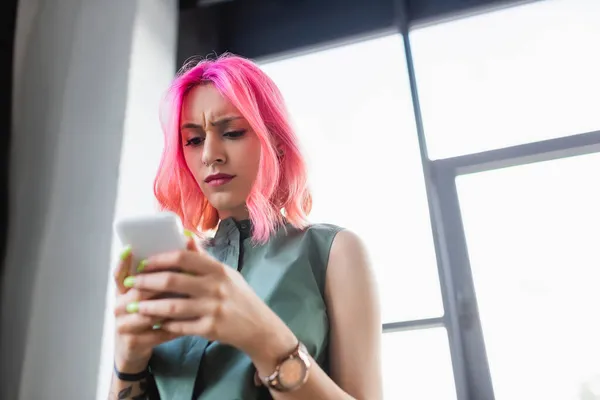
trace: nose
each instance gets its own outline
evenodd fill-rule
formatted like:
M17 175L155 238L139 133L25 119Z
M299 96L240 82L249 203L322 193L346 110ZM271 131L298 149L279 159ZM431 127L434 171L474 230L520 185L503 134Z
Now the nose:
M204 165L209 166L215 164L224 164L226 161L225 148L224 150L223 141L217 135L211 134L207 134L204 143L203 148L202 161Z

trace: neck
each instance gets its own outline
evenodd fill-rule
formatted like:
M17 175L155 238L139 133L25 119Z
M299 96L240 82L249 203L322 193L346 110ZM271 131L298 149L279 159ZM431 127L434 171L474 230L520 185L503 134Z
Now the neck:
M218 210L219 220L223 220L225 219L232 218L237 221L241 221L244 220L249 219L249 213L246 207L242 205L242 207L236 209L226 210Z

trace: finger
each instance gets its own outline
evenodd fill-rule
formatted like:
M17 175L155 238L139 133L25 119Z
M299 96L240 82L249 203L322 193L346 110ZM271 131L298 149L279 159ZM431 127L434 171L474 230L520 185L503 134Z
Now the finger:
M150 273L146 272L134 277L128 277L126 284L139 290L164 293L175 293L190 296L196 296L200 295L204 292L203 287L205 286L203 282L206 278L200 277L178 272L158 272Z
M157 318L139 314L137 312L132 314L128 314L122 315L116 319L115 323L116 329L119 334L132 334L141 333L154 329L152 327L163 321Z
M176 319L183 320L197 319L207 315L211 315L215 310L215 302L209 301L199 301L196 299L163 299L159 300L152 300L142 301L138 303L138 314L161 319L167 319L172 320Z
M194 251L186 250L182 251L162 253L155 256L151 257L144 261L144 272L148 272L178 268L182 271L194 275L206 275L218 271L222 268L222 264L202 250Z
M165 321L161 326L161 330L177 337L181 336L196 335L202 336L210 340L212 339L214 328L214 318L208 316L195 320L173 320Z
M123 285L124 280L128 274L130 268L132 257L131 246L126 246L121 252L119 262L115 270L113 275L117 289L117 292L121 294L127 292L128 288Z
M132 303L150 299L158 295L158 294L153 292L147 291L142 291L138 289L131 289L127 288L128 292L117 297L115 304L114 313L116 317L127 314L129 313L127 309L128 305Z
M188 230L185 230L184 233L187 238L187 247L186 245L187 250L194 252L198 252L198 247L195 239L192 232Z
M167 342L176 338L181 335L179 335L169 332L162 330L149 330L145 332L129 335L123 339L127 342L126 346L132 348L151 348L156 346L162 343Z

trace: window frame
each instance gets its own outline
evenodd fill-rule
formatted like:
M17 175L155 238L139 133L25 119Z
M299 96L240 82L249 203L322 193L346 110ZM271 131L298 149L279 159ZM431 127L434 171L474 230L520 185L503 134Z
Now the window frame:
M483 399L493 400L495 397L477 302L456 183L456 178L461 175L587 154L600 151L600 130L583 133L573 132L572 136L567 136L443 159L431 160L428 155L411 47L408 22L399 19L399 32L404 36L404 46L424 176L444 309L444 317L384 324L383 333L401 330L423 329L441 326L447 327L451 357L458 400Z
M398 328L409 329L425 328L440 323L447 328L458 400L495 399L479 312L456 184L456 178L461 175L593 153L600 152L600 130L585 133L573 132L571 136L567 136L443 159L431 160L428 155L409 34L409 22L400 20L399 30L404 37L405 52L422 161L433 236L445 314L440 321L411 321L395 324L384 324L383 329L384 333Z

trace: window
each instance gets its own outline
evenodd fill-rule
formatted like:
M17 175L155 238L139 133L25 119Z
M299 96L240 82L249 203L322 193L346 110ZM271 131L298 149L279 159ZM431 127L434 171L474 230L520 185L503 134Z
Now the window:
M592 131L600 129L600 53L597 48L600 40L600 2L585 0L546 0L414 30L410 36L425 131L430 158L437 159Z
M309 176L314 197L313 221L338 224L357 232L366 242L379 279L384 321L391 322L441 316L443 313L421 164L401 37L394 35L264 65L264 69L282 90L309 163Z
M338 224L357 232L367 244L378 279L384 322L397 322L443 316L443 309L416 130L401 35L394 35L262 65L282 90L309 163L309 171L314 198L313 221ZM385 399L456 399L447 334L444 328L383 334Z
M600 381L600 319L598 308L600 301L598 260L600 255L598 243L600 220L600 186L595 183L600 169L600 153L539 163L458 177L457 184L471 264L494 390L497 399L524 400L535 399L558 400L578 400L598 397L585 397L583 392L592 393Z
M446 328L432 328L434 329L407 331L384 334L382 346L385 350L383 354L384 399L437 400L456 400L456 394Z

